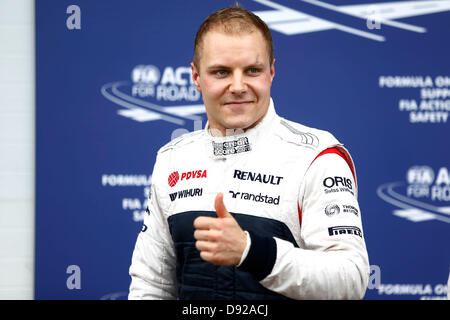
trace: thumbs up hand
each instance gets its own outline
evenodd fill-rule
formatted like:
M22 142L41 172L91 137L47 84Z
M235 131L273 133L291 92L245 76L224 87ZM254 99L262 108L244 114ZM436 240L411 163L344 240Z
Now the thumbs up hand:
M228 211L225 206L223 202L223 195L222 193L218 193L216 196L215 201L215 209L218 217L221 218L231 218L235 219L233 217Z
M194 220L194 228L195 226L194 237L196 240L196 247L200 252L200 257L204 260L212 263L216 265L228 266L233 265L238 265L245 249L247 240L246 235L232 215L227 210L223 202L223 193L218 193L215 199L215 207L217 218L200 216Z

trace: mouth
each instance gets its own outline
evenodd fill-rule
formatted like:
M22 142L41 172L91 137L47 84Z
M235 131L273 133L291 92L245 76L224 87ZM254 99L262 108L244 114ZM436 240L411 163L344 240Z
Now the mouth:
M225 106L234 107L241 107L252 103L255 101L250 100L247 100L243 101L233 101L225 102L224 104Z

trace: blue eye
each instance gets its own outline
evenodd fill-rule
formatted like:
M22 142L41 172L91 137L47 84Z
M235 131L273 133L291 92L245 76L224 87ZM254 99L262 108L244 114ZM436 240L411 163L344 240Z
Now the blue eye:
M215 74L218 76L223 76L227 75L227 71L223 70L217 70L219 71L215 71Z
M255 74L259 73L260 70L256 68L250 68L249 71L250 74Z

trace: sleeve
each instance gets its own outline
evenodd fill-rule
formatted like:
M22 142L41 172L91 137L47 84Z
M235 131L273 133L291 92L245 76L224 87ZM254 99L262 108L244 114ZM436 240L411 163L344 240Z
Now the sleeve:
M277 238L267 239L252 238L252 246L243 264L252 264L255 272L259 277L261 284L271 290L294 299L363 299L368 281L370 269L367 252L363 235L360 209L357 200L356 179L353 175L348 163L339 155L331 153L317 158L310 166L301 185L299 197L299 209L302 215L300 248L295 247L292 243ZM261 252L259 246L265 246L266 256L266 262L258 261L259 265L264 267L265 271L251 263L247 263L247 259L256 261L255 252ZM268 250L274 254L267 254Z
M156 165L152 178L152 184L148 202L147 212L142 229L137 238L129 271L131 277L131 281L128 298L131 300L144 299L177 299L176 262L174 249L167 221L164 216L159 202L157 185L155 180Z

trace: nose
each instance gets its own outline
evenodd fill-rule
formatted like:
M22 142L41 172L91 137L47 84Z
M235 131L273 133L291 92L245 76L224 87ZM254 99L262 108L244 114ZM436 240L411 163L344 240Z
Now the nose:
M247 86L245 82L244 76L242 73L238 72L237 72L233 74L233 75L229 89L231 93L236 94L241 94L246 92L247 90Z

